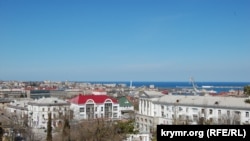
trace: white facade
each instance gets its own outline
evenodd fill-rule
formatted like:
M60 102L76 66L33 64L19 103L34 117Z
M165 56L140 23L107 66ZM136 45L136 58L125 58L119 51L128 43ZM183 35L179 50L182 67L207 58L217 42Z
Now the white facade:
M79 104L75 103L71 103L70 109L73 111L74 115L74 117L73 118L77 120L88 119L104 118L113 119L119 119L121 115L120 110L119 103L116 103L109 99L107 99L102 103L97 103L92 99L88 99L86 102L86 103Z
M250 104L243 102L248 98L227 97L205 96L194 96L166 95L159 97L150 97L150 95L142 95L139 100L139 110L136 116L136 120L137 126L141 132L149 132L155 129L156 125L163 124L224 124L250 124L250 115L249 117L250 109Z
M6 107L6 111L9 113L16 115L21 118L24 118L25 115L28 115L28 102L33 101L32 99L27 99L29 98L26 99L14 100L9 103Z
M126 136L128 136L126 140L123 141L150 141L150 134L129 134Z
M122 106L120 107L120 111L134 111L134 106L133 105L131 106Z
M92 94L97 95L107 95L107 92L105 91L92 91Z
M42 98L28 103L29 124L32 127L41 128L45 128L47 127L48 115L49 111L51 114L52 124L52 128L53 127L57 126L61 119L63 119L65 115L69 116L70 114L70 104L67 102L63 100L56 98L50 97L52 98Z
M85 119L94 118L104 118L119 119L119 117L120 119L119 104L115 104L108 100L103 103L98 103L100 104L93 102L95 101L90 100L84 104L80 104L80 105L72 103L70 107L73 110L74 114L74 118L78 120ZM107 110L110 110L110 114L105 114L105 104L112 106ZM94 107L90 109L89 109L87 109L87 105L93 105ZM91 111L91 115L87 114L89 110L90 113Z

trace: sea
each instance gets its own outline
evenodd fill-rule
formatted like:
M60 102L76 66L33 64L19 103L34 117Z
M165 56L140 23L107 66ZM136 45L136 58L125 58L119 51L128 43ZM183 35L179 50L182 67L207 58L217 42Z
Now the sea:
M177 88L193 88L193 86L191 82L166 82L148 81L132 81L132 83L129 81L90 81L87 83L96 84L110 84L123 85L130 86L130 84L135 87L140 87L145 86L147 87L154 86L154 88L165 89L172 88L170 89ZM220 92L227 92L231 90L239 91L244 89L244 86L246 86L250 85L250 82L194 82L194 85L199 89L205 88L206 89L213 90L219 93Z

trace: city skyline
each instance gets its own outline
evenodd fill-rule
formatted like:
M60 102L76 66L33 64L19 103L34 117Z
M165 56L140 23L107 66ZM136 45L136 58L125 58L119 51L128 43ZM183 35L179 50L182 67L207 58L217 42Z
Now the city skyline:
M71 1L67 0L47 0L39 1L27 0L21 1L15 0L7 1L0 1L0 80L9 80L32 81L42 80L61 81L155 81L188 81L191 76L197 81L244 82L250 82L250 56L248 55L250 51L250 11L249 7L250 1L244 0L237 1L233 0L223 0L219 1L213 0L208 1L194 0L179 0L175 1L169 0L107 0L103 1L97 0L89 0L83 1L75 0Z

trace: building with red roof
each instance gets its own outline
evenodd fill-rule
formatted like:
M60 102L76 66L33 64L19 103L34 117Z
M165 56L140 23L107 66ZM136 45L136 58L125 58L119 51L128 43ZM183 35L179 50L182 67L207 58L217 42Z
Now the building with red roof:
M107 95L85 95L79 94L78 96L74 97L68 101L71 103L71 108L74 112L74 118L78 120L85 119L108 118L106 119L118 119L120 118L119 101Z

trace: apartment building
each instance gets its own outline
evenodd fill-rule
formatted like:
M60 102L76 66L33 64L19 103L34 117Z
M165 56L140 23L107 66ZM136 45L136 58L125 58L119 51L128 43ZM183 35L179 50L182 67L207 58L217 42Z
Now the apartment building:
M42 97L44 98L37 99L31 102L28 102L28 114L29 124L31 127L40 128L46 128L47 126L48 117L48 113L51 113L52 124L52 128L53 127L59 126L62 122L63 118L66 116L70 116L70 103L68 103L68 102L54 97L46 98Z
M69 100L69 101L71 104L71 110L73 110L74 115L74 119L78 120L85 119L108 118L106 119L119 119L120 117L120 113L118 100L117 100L106 95L85 95L79 94L79 95Z
M138 129L142 132L150 132L156 129L156 126L160 124L206 124L250 124L250 118L249 114L250 110L250 105L244 101L248 98L230 97L208 96L193 96L175 95L171 95L153 96L149 94L145 93L140 95L139 102L139 110L136 116L136 124Z

